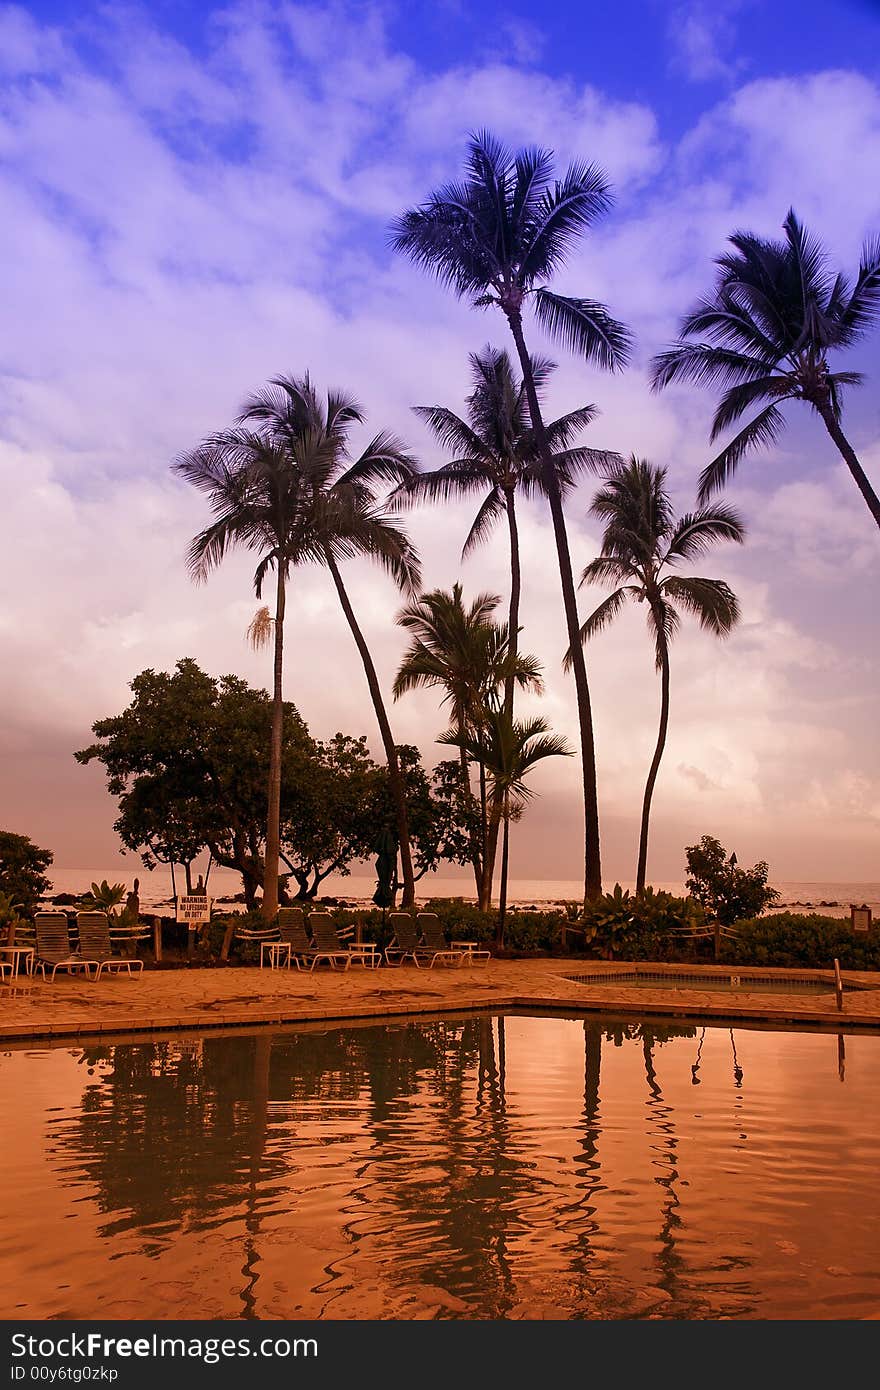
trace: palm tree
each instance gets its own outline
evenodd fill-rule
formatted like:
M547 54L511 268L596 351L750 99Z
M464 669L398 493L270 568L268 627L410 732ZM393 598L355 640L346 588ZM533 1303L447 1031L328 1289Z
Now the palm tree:
M820 417L848 467L874 519L880 527L880 502L842 429L842 388L862 382L861 373L830 371L829 353L852 346L880 314L880 237L865 244L854 286L842 273L831 274L826 253L790 210L783 224L783 241L766 240L749 233L737 232L729 239L734 250L716 259L719 271L713 292L685 317L677 343L653 359L653 387L657 391L678 380L721 386L723 394L714 416L710 438L714 441L756 404L766 403L701 473L699 499L702 503L725 483L749 449L774 442L785 424L778 406L787 399L804 400Z
M358 461L343 471L345 436L350 425L361 418L360 408L343 396L328 395L323 431L316 423L315 412L322 413L306 376L299 396L296 383L273 381L271 388L249 400L235 427L212 435L174 463L174 470L208 496L214 515L214 522L193 539L189 553L189 570L195 581L204 581L232 548L241 547L261 555L253 578L258 599L269 571L276 573L275 613L271 620L274 643L273 700L262 911L269 921L277 914L280 847L283 641L287 582L291 568L311 561L328 565L342 599L344 595L338 561L363 553L381 561L404 590L417 588L418 562L401 529L373 503L371 486L380 479L399 484L412 468L411 461L391 435L378 435ZM405 892L415 899L401 778L393 776L397 758L386 719L380 720L393 790L398 793L398 823ZM372 664L345 594L346 613L365 662L377 712L385 713ZM283 422L284 400L291 402L291 420Z
M612 472L594 499L590 513L606 523L600 554L585 568L581 582L611 582L619 585L594 611L580 629L581 642L595 636L620 613L629 598L647 604L648 627L655 643L656 667L661 677L661 711L658 737L644 793L635 892L642 893L645 887L650 809L654 787L667 736L670 686L669 645L679 627L681 610L697 618L702 627L720 638L727 636L739 618L738 598L724 581L668 573L676 566L705 554L713 544L724 539L740 543L744 540L744 528L737 514L724 504L708 504L676 521L665 485L666 470L634 457Z
M538 691L543 688L539 665L533 657L511 654L508 628L492 619L501 597L482 592L466 608L461 585L456 582L451 592L436 590L423 594L397 615L397 623L411 633L412 640L404 656L393 686L395 699L415 688L439 688L444 691L442 703L451 705L453 741L459 750L463 791L472 797L466 739L483 724L487 709L498 706L499 693L511 674L516 685ZM482 832L480 842L472 845L472 861L480 906L490 901L494 862L490 847L492 835L488 819L485 768L480 764L480 818Z
M434 471L418 473L402 492L403 498L442 501L478 492L484 495L462 550L462 560L487 539L502 514L506 517L509 538L511 581L508 621L510 655L517 655L521 577L516 498L518 491L528 495L543 490L543 473L528 409L524 382L517 377L508 352L487 345L481 353L469 354L473 389L467 400L466 421L444 406L415 406L413 411L423 419L440 444L454 455L452 460ZM545 431L563 498L571 490L580 471L604 469L619 459L614 454L571 444L575 436L595 418L596 406L586 405L545 425ZM554 363L533 356L531 366L538 397L554 369ZM505 707L512 716L515 680L511 669L505 688Z
M327 566L362 661L384 749L395 808L403 885L402 907L411 907L416 899L404 781L375 665L340 572L340 562L360 554L380 563L405 595L419 591L420 575L418 556L397 519L385 511L377 497L379 487L399 486L411 478L417 465L398 438L385 431L374 436L360 455L352 458L347 440L352 425L364 421L362 409L350 396L332 390L321 400L307 373L302 379L277 377L248 401L241 420L253 423L279 447L288 450L312 503L307 557Z
M509 825L512 815L519 813L534 794L525 782L526 776L537 763L551 756L571 756L573 752L562 738L549 733L548 725L541 717L522 722L514 722L504 708L487 711L481 726L466 740L465 747L468 755L487 769L493 789L502 806L502 853L497 944L502 947L505 926L509 859ZM440 742L456 742L456 730L440 738Z
M258 599L270 568L276 571L274 633L273 696L262 911L269 921L277 914L280 837L281 756L283 725L283 638L287 580L291 566L301 559L301 536L311 508L300 471L294 467L288 451L255 432L238 426L212 435L176 461L173 470L208 496L214 515L214 521L191 541L187 563L193 580L203 583L231 549L239 547L261 555L252 582Z
M435 274L459 296L469 298L475 306L497 305L505 315L516 346L554 529L569 644L572 650L582 758L585 817L585 899L601 894L601 864L593 728L586 665L578 640L579 620L560 483L553 464L553 447L546 434L534 373L523 334L522 309L528 299L541 326L552 336L586 359L610 370L625 365L631 341L625 328L596 301L560 295L546 286L582 231L608 210L611 201L607 181L595 166L573 163L562 178L552 182L553 158L549 151L531 148L514 153L484 131L470 139L465 181L446 185L433 193L423 205L404 214L392 225L392 246Z

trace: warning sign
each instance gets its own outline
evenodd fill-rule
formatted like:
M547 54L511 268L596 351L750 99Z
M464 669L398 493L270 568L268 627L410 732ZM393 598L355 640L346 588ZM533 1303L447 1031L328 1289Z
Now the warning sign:
M176 921L192 924L210 922L210 914L211 900L205 895L181 895L176 900Z

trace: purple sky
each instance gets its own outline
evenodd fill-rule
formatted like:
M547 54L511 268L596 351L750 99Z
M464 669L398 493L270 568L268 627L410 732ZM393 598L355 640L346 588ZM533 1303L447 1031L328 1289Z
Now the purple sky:
M774 236L790 203L852 270L865 235L880 228L880 88L868 6L847 9L864 40L846 60L820 29L785 60L755 19L763 47L750 46L749 4L642 6L653 59L631 84L578 48L562 59L559 24L507 10L505 43L489 47L456 5L444 6L443 45L392 6L303 7L256 4L136 8L62 5L0 8L0 222L3 301L0 551L0 824L52 847L59 865L111 863L117 847L100 771L72 763L94 719L120 710L136 672L190 655L208 670L268 682L269 657L248 650L252 562L234 556L204 589L192 588L183 568L187 541L208 519L202 500L170 476L169 461L207 431L230 422L243 397L273 373L301 373L356 394L368 410L366 433L389 426L408 438L427 467L441 460L409 406L434 401L463 410L469 350L505 341L502 322L470 311L384 249L388 219L459 168L467 130L486 124L511 142L537 141L604 166L617 192L616 206L559 280L560 287L606 301L638 334L636 364L610 379L562 355L548 405L555 415L591 400L602 409L589 441L667 464L677 506L689 507L706 452L712 398L686 388L650 396L644 366L712 276L711 260L736 226ZM819 423L789 406L790 429L772 455L748 459L728 492L750 527L745 548L719 548L699 571L727 579L741 596L743 624L725 645L684 624L673 653L672 725L655 801L650 871L657 880L681 877L683 845L708 832L735 846L741 862L766 856L776 878L877 879L880 796L876 716L879 542L876 529ZM606 878L632 878L641 791L655 736L658 694L650 646L638 611L594 642L588 656L595 711ZM286 688L317 736L362 731L379 747L358 658L326 575L306 570L295 578L289 606ZM576 739L572 692L558 665L564 644L551 528L538 505L523 514L523 644L546 662L547 692L539 707L556 731ZM514 835L515 876L576 878L579 868L578 768L574 759L541 768L533 783L542 795ZM427 584L508 591L504 534L462 567L457 560L471 515L467 505L411 515ZM403 646L392 585L377 572L353 566L351 589L387 689ZM868 472L880 486L880 337L849 358L870 380L848 406L846 426ZM408 696L392 710L396 739L419 743L429 761L444 720L431 693ZM589 481L568 509L577 571L597 550Z

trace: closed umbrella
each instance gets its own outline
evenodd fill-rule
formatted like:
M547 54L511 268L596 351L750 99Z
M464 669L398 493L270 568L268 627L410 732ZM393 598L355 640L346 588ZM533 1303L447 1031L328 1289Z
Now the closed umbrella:
M381 828L373 847L376 854L375 866L377 874L377 886L372 901L382 909L382 935L384 940L384 934L387 908L394 905L397 876L397 839L388 826Z

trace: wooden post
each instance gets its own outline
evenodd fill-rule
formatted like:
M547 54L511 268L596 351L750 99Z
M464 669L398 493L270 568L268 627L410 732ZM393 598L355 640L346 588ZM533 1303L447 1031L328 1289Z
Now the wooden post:
M153 944L155 961L159 964L162 960L162 934L161 917L156 914L153 918Z
M834 958L835 982L837 1007L839 1011L843 1012L843 990L839 962L838 958Z

